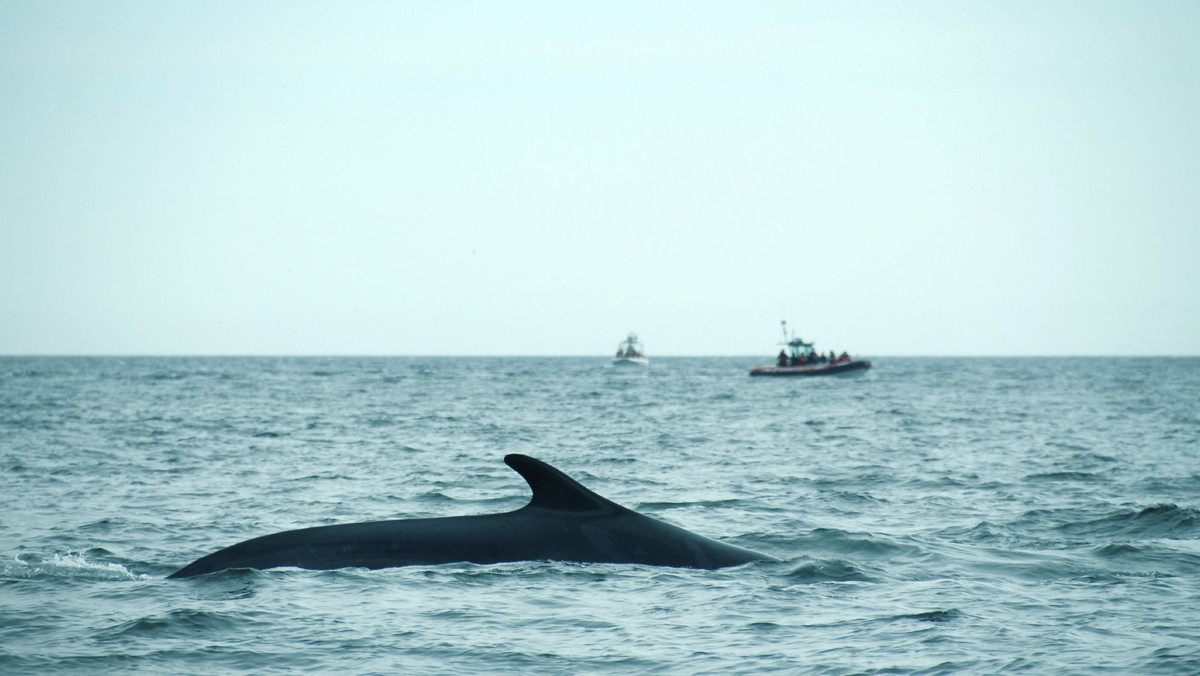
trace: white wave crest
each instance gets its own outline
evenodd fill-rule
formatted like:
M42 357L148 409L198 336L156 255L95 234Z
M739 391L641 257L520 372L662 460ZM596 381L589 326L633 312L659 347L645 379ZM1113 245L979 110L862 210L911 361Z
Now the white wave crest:
M79 552L53 553L49 558L15 556L10 562L0 565L0 577L27 579L48 578L68 578L100 580L148 580L148 575L134 573L120 563L87 560L85 553Z

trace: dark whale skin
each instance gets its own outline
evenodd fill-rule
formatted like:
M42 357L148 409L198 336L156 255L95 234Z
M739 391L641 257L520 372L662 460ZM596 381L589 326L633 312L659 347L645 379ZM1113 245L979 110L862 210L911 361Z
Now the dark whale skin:
M318 570L357 567L372 569L402 566L466 562L482 564L517 561L550 560L586 563L624 563L687 568L713 569L773 558L762 554L713 540L638 513L605 499L547 463L520 454L510 454L503 460L526 480L534 494L528 506L508 513L471 516L394 520L314 527L287 531L250 539L204 556L167 577L171 579L186 578L233 568L266 569L280 567L295 567Z

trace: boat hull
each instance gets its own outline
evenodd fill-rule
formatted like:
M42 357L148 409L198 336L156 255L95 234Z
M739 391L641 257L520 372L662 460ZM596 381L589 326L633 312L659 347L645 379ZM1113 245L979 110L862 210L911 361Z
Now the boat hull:
M616 358L612 361L614 366L623 366L627 365L642 366L647 366L649 362L647 358L641 357L623 357L621 358Z
M865 370L870 368L871 362L864 360L852 360L847 362L809 366L772 366L754 368L750 370L750 376L812 376L835 375Z

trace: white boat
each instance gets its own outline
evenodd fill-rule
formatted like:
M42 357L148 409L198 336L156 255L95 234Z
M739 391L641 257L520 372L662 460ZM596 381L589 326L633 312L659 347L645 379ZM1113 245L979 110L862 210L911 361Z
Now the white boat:
M614 365L639 365L643 366L648 365L649 361L643 354L642 347L635 333L631 332L625 340L619 344L616 355L613 362Z

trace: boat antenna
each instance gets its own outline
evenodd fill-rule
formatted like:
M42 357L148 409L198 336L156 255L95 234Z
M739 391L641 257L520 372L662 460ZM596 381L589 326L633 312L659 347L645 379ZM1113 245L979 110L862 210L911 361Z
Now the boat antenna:
M786 320L781 320L781 328L783 336L783 343L786 344L789 342L787 331L787 324Z

